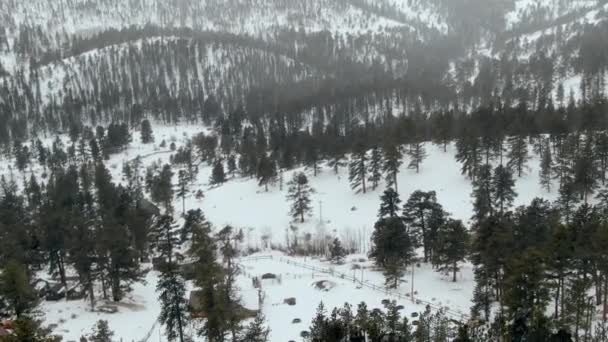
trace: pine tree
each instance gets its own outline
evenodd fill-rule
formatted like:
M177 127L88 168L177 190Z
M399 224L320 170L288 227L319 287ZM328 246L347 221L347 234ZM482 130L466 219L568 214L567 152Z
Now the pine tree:
M372 236L373 246L370 257L374 258L377 265L383 268L387 286L392 287L397 287L407 265L413 261L415 244L412 238L408 233L401 218L396 217L394 218L383 218L377 221L375 225L374 232Z
M395 144L390 143L383 149L384 153L384 161L383 170L386 176L386 183L388 187L394 187L395 191L398 192L398 187L397 176L399 172L402 162L403 157L399 146Z
M409 231L423 247L424 251L424 261L427 262L432 258L434 245L438 229L443 223L445 216L442 206L437 202L436 195L434 191L429 192L415 191L410 197L403 208L403 220L407 226Z
M265 326L265 320L264 316L260 313L258 313L253 321L249 324L244 333L242 339L243 342L268 342L269 339L270 329Z
M379 213L378 217L381 218L391 217L392 218L397 217L400 210L400 205L401 201L397 192L390 188L383 193L383 194L380 198L381 201Z
M311 341L315 342L319 342L326 341L327 320L326 316L326 312L322 301L317 308L315 316L312 321L309 329L310 333L309 337Z
M173 173L169 164L166 164L158 174L154 175L151 180L150 194L152 201L161 204L165 207L165 210L169 212L173 211L173 185L172 181Z
M329 250L330 252L330 257L333 263L340 264L342 264L344 259L346 255L346 251L342 246L341 241L337 238L335 238Z
M345 159L345 155L343 151L336 151L332 156L328 162L328 166L333 169L335 174L339 174L340 168L344 167L346 164Z
M434 264L440 265L439 271L452 273L454 283L457 279L456 277L459 270L458 263L464 261L467 254L469 239L468 233L462 222L458 220L448 219L440 228L438 234L434 255Z
M523 174L526 169L529 158L527 141L523 135L517 135L508 138L509 151L508 154L508 161L507 166L511 169L517 172L518 177L522 177Z
M221 184L225 182L226 182L226 178L224 170L223 161L219 159L217 160L216 160L213 166L212 173L210 181L210 183L214 185Z
M182 257L178 254L181 244L180 233L171 215L163 215L158 220L155 229L154 239L155 245L159 253L164 260L160 267L160 276L156 287L161 305L161 310L159 321L165 325L168 339L172 341L178 338L180 342L184 342L184 332L188 319L188 315L187 304L185 299L186 289L184 279L180 274L177 259Z
M419 173L420 169L420 166L424 160L427 156L424 144L423 142L416 142L411 144L407 152L410 158L410 162L407 168L416 170L416 173Z
M167 337L169 341L177 340L181 342L186 341L184 331L189 317L188 313L187 302L185 298L186 292L186 288L184 280L179 273L179 265L175 262L168 262L162 268L156 288L159 293L159 300L161 304L161 310L159 322L165 326Z
M489 216L493 215L494 209L493 202L494 195L492 171L490 165L484 165L479 170L477 178L473 181L473 191L472 196L474 200L474 217L478 222Z
M471 179L475 181L478 169L481 162L481 149L479 139L472 135L465 134L461 138L457 139L456 144L457 151L456 160L462 164L461 173Z
M290 215L295 219L299 218L301 223L303 223L305 219L305 215L309 214L312 211L310 195L315 192L309 185L308 179L304 173L295 173L292 179L288 184L288 191L287 200L291 202Z
M264 186L266 193L268 190L268 184L276 183L277 178L277 174L276 165L264 152L258 160L257 170L258 186Z
M0 274L0 302L6 302L5 313L0 314L1 317L6 314L18 318L24 318L34 311L38 304L38 299L34 290L30 284L26 268L25 266L15 261L9 261L3 268Z
M236 158L234 154L231 154L228 158L227 165L228 163L228 173L232 176L230 177L234 177L237 169L236 160Z
M190 191L189 191L188 187L189 183L189 177L186 171L181 169L178 173L178 189L176 195L180 198L182 199L182 212L184 216L186 212L186 207L185 203L186 197Z
M51 335L51 329L41 327L41 322L30 318L22 318L15 320L12 324L13 329L12 334L3 337L0 339L4 342L22 342L26 341L31 342L61 342L62 340L61 336Z
M603 186L606 182L606 174L608 170L608 133L604 132L595 134L594 142L595 140L594 149L594 154L597 158L598 162L599 175Z
M559 190L559 197L557 201L557 204L564 219L566 223L569 223L572 216L577 206L580 202L580 196L577 195L576 190L576 186L573 180L569 177L565 177Z
M356 190L356 194L361 192L366 193L366 181L368 170L368 164L367 166L368 159L364 144L357 144L356 148L351 157L351 160L349 166L349 181L353 190Z
M551 286L554 290L553 299L554 297L554 318L559 319L561 314L564 310L564 302L566 283L566 278L569 273L572 266L573 249L574 249L570 231L565 225L559 224L553 228L546 248L547 258L547 270L550 275L549 278L553 280L553 286Z
M379 147L375 146L371 152L371 157L369 165L369 182L372 184L372 188L374 191L377 187L382 177L382 155L381 151Z
M492 188L493 206L498 209L499 213L502 214L511 207L517 194L514 189L515 183L511 171L507 168L501 165L500 165L495 168L492 182Z
M540 169L539 173L540 183L543 188L548 192L551 192L551 189L553 177L553 172L554 164L552 155L551 148L548 141L546 141L544 146L541 157Z
M510 264L507 268L509 271L505 278L505 291L504 302L508 308L512 317L519 312L544 312L549 299L549 288L545 277L544 258L541 251L529 250L511 260Z
M141 122L141 142L144 144L148 144L154 142L154 138L152 129L151 124L149 120L146 119Z
M113 342L114 332L110 329L107 321L103 320L96 321L96 323L91 333L88 337L88 342Z
M304 154L305 160L304 158L305 165L309 168L313 170L313 176L316 177L320 169L319 164L319 149L316 142L314 138L306 139L304 149Z
M589 195L594 193L598 183L599 174L593 149L593 143L592 138L588 137L581 151L576 156L574 166L574 183L577 191L580 195L582 200L587 203Z

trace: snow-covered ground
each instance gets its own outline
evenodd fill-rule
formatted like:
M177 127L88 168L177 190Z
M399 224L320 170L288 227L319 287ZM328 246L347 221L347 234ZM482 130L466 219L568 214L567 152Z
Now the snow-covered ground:
M411 319L411 314L424 311L428 301L434 309L441 308L449 309L448 316L454 319L463 319L460 313L467 314L474 284L471 266L466 264L456 283L432 270L428 265L422 265L414 270L414 300L411 299L411 268L407 273L400 288L393 291L384 291L384 278L364 256L353 255L348 258L344 265L335 265L316 259L292 258L276 253L259 253L246 258L241 263L244 273L238 278L244 303L251 308L258 309L258 290L253 288L251 277L258 277L271 272L281 280L262 280L264 296L262 311L270 324L271 332L271 341L301 341L300 332L308 329L318 306L322 301L329 314L334 307L342 308L346 302L351 304L354 312L359 303L365 302L369 309L384 308L382 301L388 299L404 306L402 314ZM296 305L292 306L283 303L286 298L296 298ZM315 285L320 282L328 284L328 290L321 290ZM362 269L353 270L353 265L360 265ZM293 319L300 319L302 323L293 323Z
M81 336L89 335L93 327L98 320L107 320L110 327L115 333L115 337L121 338L125 342L135 341L139 342L151 332L156 336L159 332L156 322L160 312L160 305L157 299L158 295L155 291L158 274L154 271L150 271L145 278L145 283L137 283L133 285L133 290L121 303L108 302L107 304L118 308L118 312L111 314L90 310L90 304L84 300L70 301L63 300L56 302L47 301L42 303L41 308L45 318L45 324L55 326L53 333L63 336L63 341L79 341ZM104 305L105 301L99 301L95 304L99 307ZM156 341L154 338L149 341Z
M251 309L258 309L257 292L252 286L251 277L271 272L281 276L281 284L269 282L262 284L267 297L261 310L267 316L272 332L272 341L300 340L299 332L307 329L316 307L322 300L328 309L348 303L355 305L364 300L371 307L382 307L382 299L393 298L404 306L407 313L422 311L427 302L436 307L449 307L451 312L468 313L474 284L471 265L465 263L456 283L423 264L416 268L414 286L419 304L412 303L409 297L411 270L407 273L399 290L391 295L383 292L384 277L367 260L360 261L365 255L351 255L345 265L335 266L320 260L287 257L276 252L266 251L240 260L244 271L238 281L244 303ZM261 247L261 235L269 235L274 244L284 244L286 231L292 224L286 199L286 185L281 191L277 185L264 192L255 179L235 178L218 187L209 187L211 167L203 163L191 194L200 189L206 194L203 200L197 200L191 195L186 202L186 210L200 208L216 229L228 224L245 232L245 244ZM384 184L366 194L356 194L350 189L346 168L336 175L325 166L316 178L310 170L300 169L284 172L284 182L288 181L294 172L305 171L316 191L312 199L315 204L313 215L303 224L296 224L300 235L307 233L340 236L359 236L368 241L377 217L380 195L385 188ZM119 312L115 314L91 313L85 301L45 302L42 307L47 324L56 324L56 332L64 335L66 341L77 340L83 333L88 333L98 319L109 320L110 326L123 341L139 341L151 332L154 337L150 341L164 341L161 330L155 323L160 309L155 291L157 275L154 271L147 274L146 284L136 284L124 304L118 305ZM427 143L426 149L429 156L424 162L419 174L406 168L407 158L398 178L399 191L404 202L414 190L436 191L438 200L453 217L467 222L472 215L471 184L460 172L460 166L454 158L455 148L451 145L445 153L440 147ZM158 147L161 141L175 142L178 148L190 137L208 129L194 125L163 126L155 125L154 130L155 144L140 145L138 132L133 132L133 144L122 153L112 156L106 164L115 180L121 182L122 164L140 155L145 166L154 162L169 163L170 151ZM556 193L547 193L541 189L538 180L538 158L532 158L526 176L517 180L517 205L528 204L534 197L556 198ZM327 292L316 290L311 284L325 279L336 286ZM14 161L1 160L0 173L9 177L9 164ZM294 296L297 301L296 306L283 305L283 299ZM338 272L364 280L366 285L340 276ZM359 264L364 270L352 271L353 263ZM291 324L294 317L303 320L300 324ZM318 269L333 269L337 273L331 274ZM35 165L31 171L39 173L43 170ZM51 136L43 141L48 144L53 140ZM20 182L21 177L12 172L15 179ZM294 261L305 265L295 266ZM317 271L309 270L312 265Z

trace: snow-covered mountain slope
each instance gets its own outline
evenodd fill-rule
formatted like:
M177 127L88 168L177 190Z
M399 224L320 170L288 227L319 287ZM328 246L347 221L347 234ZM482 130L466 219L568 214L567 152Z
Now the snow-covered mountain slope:
M507 24L507 29L516 29L521 23L548 23L564 16L585 12L597 6L602 1L594 0L516 0L514 9L506 14Z
M250 34L256 36L266 33L269 29L277 27L299 29L310 31L328 30L335 32L362 32L403 25L404 24L373 14L367 13L362 9L352 5L349 1L315 0L288 0L202 0L172 1L145 0L135 1L109 0L62 0L56 1L34 0L25 2L21 1L9 1L0 6L0 11L3 15L5 26L11 33L24 25L41 28L52 37L56 34L89 34L110 28L118 29L135 25L155 24L165 27L189 27L201 30L212 30Z
M308 328L315 309L322 300L329 309L347 302L354 305L364 300L370 308L382 308L383 299L397 300L404 307L404 315L422 311L429 302L433 308L447 307L449 315L468 314L474 284L471 264L464 264L455 283L425 263L415 268L414 281L415 298L421 302L412 303L409 296L411 285L411 269L407 272L399 289L387 293L384 289L384 276L362 255L350 255L345 265L337 266L317 259L291 258L276 252L265 251L240 261L242 272L237 281L245 307L258 310L257 290L252 287L252 278L270 272L282 277L280 282L267 281L263 285L266 299L262 307L271 328L271 342L297 341L299 332ZM345 243L354 239L364 241L361 252L366 253L379 205L379 197L384 188L384 184L366 194L356 194L350 189L345 169L338 176L325 166L316 178L310 170L298 169L285 172L284 179L288 180L294 172L305 171L316 191L312 199L315 209L305 224L294 223L289 216L285 190L276 185L265 192L254 179L232 178L222 186L209 186L211 167L201 163L201 169L186 202L186 210L201 208L209 221L218 229L228 224L244 232L244 247L263 247L266 236L274 246L284 245L286 239L293 239L296 231L302 241L308 232L314 239L339 236ZM98 319L108 320L116 335L126 341L140 341L151 333L155 341L166 341L162 328L155 324L160 308L155 289L159 274L150 271L144 283L134 285L133 291L123 303L116 305L119 313L111 314L89 311L86 301L44 302L42 308L46 324L56 324L55 332L63 335L66 340L76 340L88 332ZM466 221L472 216L471 184L460 173L460 167L454 158L454 148L450 145L447 152L429 143L425 145L429 156L424 162L420 174L402 167L398 180L401 197L404 201L414 190L437 191L438 200L454 218ZM123 153L111 155L106 164L115 182L123 183L122 165L140 155L144 167L153 163L169 163L171 152L158 146L163 141L174 141L179 149L189 138L202 131L208 132L206 127L189 125L169 126L155 125L154 130L155 144L139 144L139 133L133 132L134 141ZM543 191L538 182L538 159L533 157L524 177L517 179L517 205L528 204L535 196L553 200L557 194ZM10 177L9 167L14 160L1 160L0 175ZM319 281L326 281L332 286L326 291L316 289L314 285ZM294 306L284 305L283 300L294 296L298 303ZM44 170L35 163L31 171L40 175ZM202 199L196 199L193 194L200 189L206 196ZM181 199L175 198L175 207L181 209ZM342 274L356 277L356 281L343 277ZM63 135L62 139L67 143L70 137ZM301 319L301 323L292 323L295 318ZM53 139L49 137L43 142L47 144ZM13 174L17 181L21 178Z
M318 74L314 69L285 56L267 50L235 44L168 37L163 38L159 37L110 46L99 50L95 50L42 67L38 71L43 93L41 98L48 100L64 95L68 92L94 92L100 82L109 82L114 84L114 89L119 92L144 90L159 82L173 88L170 90L175 96L184 86L190 90L192 79L202 80L203 89L198 90L206 94L238 92L238 88L247 89L254 85L275 84L299 81ZM119 63L123 66L117 70L112 67ZM145 59L155 55L161 59ZM131 63L135 59L140 62Z

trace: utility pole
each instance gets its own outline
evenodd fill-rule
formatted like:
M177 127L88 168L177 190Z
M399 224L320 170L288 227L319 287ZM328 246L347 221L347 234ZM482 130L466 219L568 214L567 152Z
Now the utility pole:
M323 203L320 199L319 204L319 214L320 212L319 221L321 223L323 223L323 216L322 205Z
M412 302L415 303L414 294L414 275L415 267L415 263L416 262L412 263L412 268L411 285L411 294Z

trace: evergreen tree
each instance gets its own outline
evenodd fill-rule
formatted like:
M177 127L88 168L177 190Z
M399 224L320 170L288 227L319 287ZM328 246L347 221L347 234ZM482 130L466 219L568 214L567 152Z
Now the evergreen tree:
M432 258L434 245L438 229L443 223L445 216L442 206L437 202L436 195L434 191L429 192L415 191L410 197L403 208L403 219L413 237L420 242L424 249L424 261L427 262Z
M383 268L387 286L395 288L397 287L407 265L413 261L415 244L412 238L408 233L401 218L383 218L376 222L372 237L373 247L369 257L374 258L377 265Z
M186 288L184 280L179 273L179 265L175 262L168 262L162 268L157 286L157 292L159 292L159 300L161 304L161 310L159 322L165 326L167 337L169 341L177 340L181 342L186 341L184 333L188 320L188 313L187 302L185 298L186 294Z
M593 143L592 138L588 137L582 149L575 159L574 168L574 184L583 201L587 203L589 195L593 194L597 186L599 177L593 149Z
M1 315L15 316L18 319L26 317L34 311L38 304L38 299L34 290L30 284L26 268L22 265L15 261L9 261L3 268L0 274L0 302L4 302L6 306L5 310Z
M345 155L343 151L336 151L331 157L328 162L328 166L333 169L335 174L339 174L340 168L344 167L346 164L345 159Z
M96 323L91 333L88 337L88 342L113 342L114 332L110 329L107 321L103 320L96 321Z
M399 146L395 144L390 143L385 146L383 150L384 154L384 159L383 170L386 176L386 182L388 187L394 187L395 191L398 192L398 187L397 176L399 172L402 162L403 157Z
M559 319L564 309L564 301L567 277L569 274L572 266L573 250L574 247L571 238L571 232L565 225L559 224L552 228L551 235L547 244L546 250L547 256L547 271L552 282L554 306L554 315L555 319Z
M577 195L576 190L576 186L574 182L570 177L566 177L560 187L559 192L559 197L557 201L557 204L566 223L569 223L572 216L577 206L580 202L580 196Z
M547 192L551 191L552 182L553 178L553 172L554 164L552 155L551 148L548 142L546 142L541 155L541 159L539 175L541 185Z
M478 222L489 216L493 215L494 211L494 193L492 171L490 165L484 165L479 169L477 178L473 182L473 191L472 196L474 200L474 217Z
M448 219L439 229L434 256L434 264L440 265L439 271L452 273L453 283L457 280L456 276L459 269L458 263L464 261L467 254L469 239L468 233L462 222L458 220Z
M501 165L500 165L495 168L492 183L493 207L497 208L500 214L504 213L508 209L512 206L514 200L517 195L514 189L515 183L511 171L507 168Z
M165 326L168 339L172 341L177 339L181 342L185 341L184 332L188 319L187 303L185 299L186 289L184 280L180 273L179 267L177 259L182 257L177 253L181 245L180 233L175 224L172 216L168 215L163 215L159 219L156 225L154 237L156 247L164 261L160 267L160 276L156 287L161 305L161 310L159 321Z
M224 170L223 161L219 159L217 160L216 160L213 166L212 173L210 181L211 184L215 185L219 184L223 184L226 180L226 176Z
M382 155L381 151L379 147L375 146L371 152L371 158L369 164L369 179L368 179L372 186L372 188L374 191L377 187L382 177Z
M320 169L319 162L319 149L316 140L312 138L308 138L310 139L305 139L304 154L304 159L305 165L309 168L313 170L314 177L316 177Z
M509 137L507 141L509 146L508 159L507 166L511 169L517 172L518 177L522 177L527 165L529 158L527 141L523 135L514 135L516 136Z
M228 163L228 173L232 176L230 177L234 177L237 169L236 158L234 154L230 154L228 158L227 165Z
M346 255L346 251L342 246L341 241L337 238L335 238L332 244L329 249L330 255L332 262L338 264L342 264L343 261Z
M259 313L255 318L248 326L245 331L241 340L244 342L268 342L269 339L270 329L265 326L265 320L263 315Z
M163 166L161 171L152 177L151 181L150 194L152 201L163 205L167 212L173 212L173 194L174 194L172 181L173 173L169 164Z
M512 259L507 269L509 270L505 278L505 290L504 302L508 308L512 318L519 312L531 313L544 312L549 299L549 288L545 277L544 258L541 251L530 250Z
M379 213L378 217L381 218L391 217L392 218L397 217L400 210L400 205L401 201L397 192L390 188L383 193L383 194L380 198L381 201Z
M326 341L327 322L326 313L323 303L321 302L317 308L315 317L312 319L310 330L309 328L310 333L309 337L311 341L315 342L319 342Z
M36 141L36 143L37 159L40 165L44 167L44 168L46 172L47 161L49 152L48 150L38 138Z
M26 341L31 342L62 342L62 337L51 335L51 329L41 327L41 323L39 321L29 318L21 318L16 320L12 323L13 329L13 333L1 338L2 342L22 342Z
M258 186L264 186L266 193L268 190L268 184L276 183L277 175L276 164L265 154L267 153L262 153L262 154L258 161L257 170Z
M349 166L349 180L352 189L359 193L361 192L366 193L366 180L368 172L368 164L367 166L368 159L364 144L357 144L353 153L351 159Z
M295 173L292 179L288 184L288 189L287 200L291 202L290 215L295 219L299 218L301 223L303 223L305 219L305 215L309 214L312 210L310 196L314 191L309 184L308 179L304 173Z
M598 166L600 179L603 185L605 185L606 179L606 174L608 171L608 133L604 132L595 134L594 142L595 140L594 149L594 154L598 161Z
M471 179L475 181L479 166L481 163L481 149L479 139L473 135L465 134L457 140L456 145L457 150L456 157L457 161L462 164L461 173Z
M144 144L148 144L154 142L154 138L152 129L150 121L146 119L141 122L141 142Z
M178 186L177 184L178 189L176 195L179 196L177 197L182 199L182 212L184 216L186 214L185 201L186 197L190 191L189 191L188 187L189 183L189 177L186 171L181 169L178 173Z
M423 142L417 142L410 144L409 151L407 151L410 158L410 162L407 168L416 170L416 173L419 173L420 169L420 166L424 160L427 156L424 144Z

